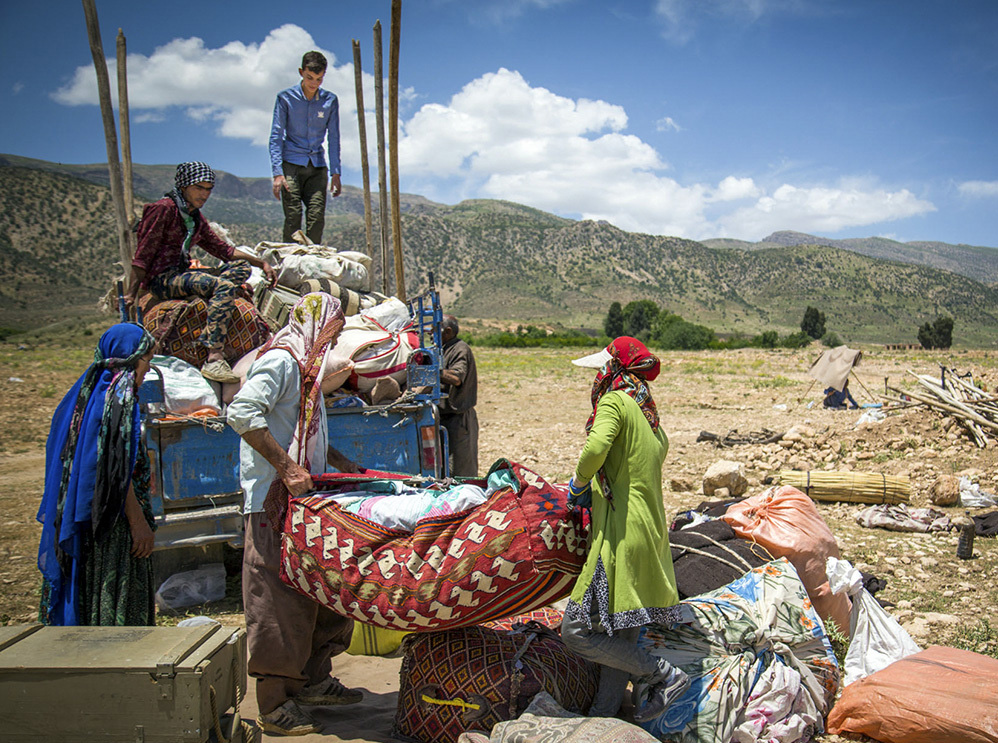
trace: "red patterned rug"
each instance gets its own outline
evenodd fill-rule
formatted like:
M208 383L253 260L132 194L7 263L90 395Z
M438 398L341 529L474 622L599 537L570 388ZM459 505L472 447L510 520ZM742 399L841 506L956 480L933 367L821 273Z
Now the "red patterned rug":
M520 465L501 460L492 467L509 467L518 486L499 489L484 504L469 510L420 521L413 532L393 530L346 511L321 493L290 500L283 536L281 576L286 583L340 614L380 627L416 632L462 627L519 615L548 605L569 594L586 557L587 534L580 515L567 507L566 493ZM321 489L324 475L316 481Z

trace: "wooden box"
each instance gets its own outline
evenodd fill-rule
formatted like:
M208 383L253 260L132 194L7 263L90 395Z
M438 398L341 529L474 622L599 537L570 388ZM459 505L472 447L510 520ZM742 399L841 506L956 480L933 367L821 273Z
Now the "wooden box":
M36 624L0 628L0 741L102 741L203 743L214 737L216 717L237 709L246 688L246 638L244 629L216 625L192 627L47 627ZM232 722L221 722L220 729L227 736Z

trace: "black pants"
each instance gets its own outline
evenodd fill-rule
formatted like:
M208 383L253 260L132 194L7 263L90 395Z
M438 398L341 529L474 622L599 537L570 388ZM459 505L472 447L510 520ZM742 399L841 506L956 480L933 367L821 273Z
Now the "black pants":
M281 200L285 218L283 229L283 242L292 243L292 235L301 228L303 207L305 214L305 234L313 243L321 244L322 240L328 183L328 168L309 165L302 166L283 161L282 166L288 189L281 189Z

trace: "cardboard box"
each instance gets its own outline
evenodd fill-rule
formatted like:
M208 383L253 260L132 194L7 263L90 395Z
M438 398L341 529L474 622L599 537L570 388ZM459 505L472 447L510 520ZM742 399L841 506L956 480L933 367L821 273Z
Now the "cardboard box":
M216 625L193 627L47 627L36 624L0 628L0 741L59 741L67 743L90 741L126 741L130 743L205 743L215 730L212 696L218 716L237 709L246 689L246 630ZM222 735L228 734L230 722L221 722Z

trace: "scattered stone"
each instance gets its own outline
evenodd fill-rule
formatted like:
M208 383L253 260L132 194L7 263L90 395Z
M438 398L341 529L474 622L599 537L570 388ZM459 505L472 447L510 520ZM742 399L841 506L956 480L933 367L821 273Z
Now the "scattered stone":
M929 494L930 501L935 505L942 506L950 506L955 504L959 501L960 493L959 478L949 475L942 475L936 479L930 488Z
M731 496L740 496L746 492L748 484L745 474L745 469L742 463L725 460L721 460L711 465L704 476L702 485L704 494L712 497L719 488L726 488Z
M683 476L675 476L670 479L670 490L673 492L690 492L694 490L694 486L691 479Z

